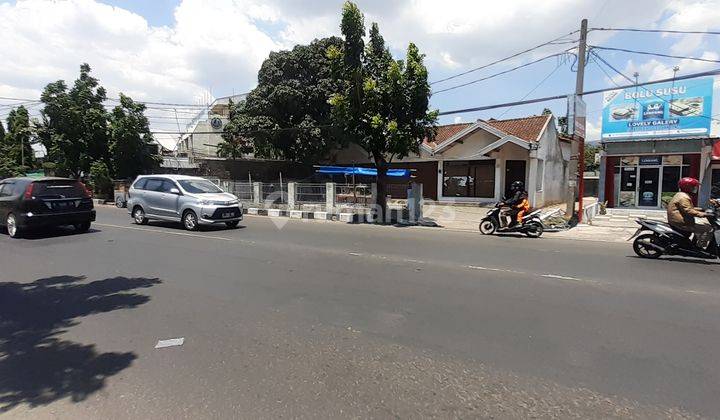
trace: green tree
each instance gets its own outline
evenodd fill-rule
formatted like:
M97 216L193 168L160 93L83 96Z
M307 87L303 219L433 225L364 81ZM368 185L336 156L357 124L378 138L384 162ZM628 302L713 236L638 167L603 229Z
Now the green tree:
M586 171L593 172L599 170L599 164L595 163L595 155L601 151L601 147L597 145L589 144L586 143L584 151L585 169Z
M102 161L96 161L91 164L89 172L90 176L90 182L95 193L101 196L106 197L110 196L112 189L112 181L109 169L106 163Z
M557 119L559 130L561 134L568 135L568 121L567 116L561 116L563 117L558 117Z
M255 128L255 124L259 118L251 116L245 111L245 102L235 103L230 99L228 107L229 111L228 118L228 122L224 128L222 135L223 141L218 144L217 152L218 156L229 159L236 160L253 151L253 147L250 140L251 136L248 130Z
M91 163L99 160L108 163L109 156L108 114L103 104L106 99L106 92L96 79L90 75L91 70L89 64L82 64L80 68L80 75L70 90L62 79L49 84L45 88L41 96L44 107L41 113L42 120L38 127L38 136L48 152L47 160L56 163L59 174L79 177L82 172L89 172Z
M33 150L31 145L32 137L29 114L27 110L24 106L20 106L11 110L7 118L7 133L3 127L0 139L0 174L3 176L14 176L24 174L28 169L33 167L35 162Z
M259 70L257 87L250 92L245 100L231 109L230 121L224 129L224 142L219 145L218 153L222 156L235 159L252 150L256 156L307 162L319 161L336 144L336 139L330 127L332 123L332 109L327 99L340 91L342 83L333 76L331 62L327 55L328 48L341 48L342 40L336 36L313 41L308 45L297 45L291 50L271 53Z
M162 159L155 151L153 137L150 131L148 120L144 113L146 108L144 104L136 103L129 97L120 93L120 104L111 111L109 128L110 134L110 151L113 173L117 178L132 179L139 175L150 172L158 167Z
M413 43L408 44L405 60L393 60L376 23L371 25L367 48L363 40L365 35L364 16L355 4L348 1L343 6L341 28L344 39L342 49L329 47L328 57L333 59L337 77L343 81L342 92L332 96L330 102L333 107L333 119L335 124L342 128L344 139L360 146L371 156L378 171L376 208L378 218L382 220L386 212L386 176L388 165L393 159L406 157L411 153L418 153L423 137L434 137L437 119L437 111L428 111L430 88L427 78L427 70L423 62L424 57Z

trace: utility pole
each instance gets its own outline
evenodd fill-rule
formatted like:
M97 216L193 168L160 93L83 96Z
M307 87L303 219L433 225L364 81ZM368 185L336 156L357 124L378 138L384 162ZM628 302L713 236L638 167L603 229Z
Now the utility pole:
M582 219L584 184L584 172L585 168L584 155L584 126L582 138L576 134L577 129L575 122L573 121L573 130L571 148L571 155L569 179L571 182L568 189L566 215L574 215L575 209L576 193L579 206L577 218L579 223ZM587 42L587 19L583 19L581 23L578 56L578 65L576 79L575 96L581 99L584 88L584 73ZM575 103L574 102L568 106L573 108L573 118L577 118L576 115Z

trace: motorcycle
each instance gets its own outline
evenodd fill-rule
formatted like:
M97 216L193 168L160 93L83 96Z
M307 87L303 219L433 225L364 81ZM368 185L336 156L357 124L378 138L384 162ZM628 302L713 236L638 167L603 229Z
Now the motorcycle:
M504 204L501 202L495 205L480 222L479 227L480 232L485 235L491 235L497 233L523 233L532 238L539 238L544 233L544 225L540 217L541 210L536 210L524 216L521 223L513 226L509 226L510 221L510 217L506 216L503 210Z
M705 211L707 218L713 229L710 242L706 249L700 248L691 238L691 233L674 228L670 224L659 221L639 219L635 221L641 226L627 241L633 240L633 250L640 257L650 259L656 259L664 255L674 255L707 259L713 259L720 258L720 225L717 206L713 206Z

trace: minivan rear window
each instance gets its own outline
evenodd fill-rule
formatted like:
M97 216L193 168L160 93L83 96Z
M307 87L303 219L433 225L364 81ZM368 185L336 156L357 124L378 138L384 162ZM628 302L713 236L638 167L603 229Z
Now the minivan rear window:
M47 181L34 181L33 190L32 191L33 196L41 198L80 198L84 197L85 193L83 186L78 181L70 180L51 180Z

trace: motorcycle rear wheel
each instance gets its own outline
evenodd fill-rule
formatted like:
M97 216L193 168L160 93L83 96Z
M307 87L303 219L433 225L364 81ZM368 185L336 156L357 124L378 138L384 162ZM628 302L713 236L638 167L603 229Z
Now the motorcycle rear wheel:
M533 238L540 238L544 232L544 228L543 225L537 222L531 222L526 225L525 230L526 228L525 233L528 237Z
M658 259L663 253L659 250L647 245L649 243L655 245L660 246L659 242L659 238L654 234L642 234L635 239L633 243L633 250L639 257L649 259Z

